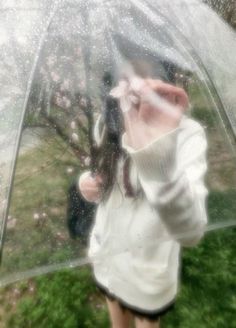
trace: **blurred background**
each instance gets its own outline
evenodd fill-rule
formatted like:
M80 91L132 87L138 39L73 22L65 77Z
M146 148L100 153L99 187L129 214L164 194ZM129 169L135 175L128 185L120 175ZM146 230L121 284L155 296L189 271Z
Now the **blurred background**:
M184 88L188 92L191 102L190 115L204 126L208 139L208 159L209 167L206 182L209 190L208 211L210 224L221 224L235 219L236 205L236 181L235 140L231 120L222 110L218 94L207 81L207 77L188 60L188 54L182 51L177 39L175 45L181 54L173 65L171 58L176 54L169 50L167 59L156 58L150 49L144 49L142 55L135 57L136 45L115 35L116 44L121 48L110 56L111 49L98 50L102 39L109 40L102 27L96 25L96 18L92 16L94 29L88 32L85 12L78 17L71 1L71 10L60 12L52 22L42 44L33 75L26 78L28 67L32 65L36 47L32 38L31 54L24 46L24 28L17 30L19 41L9 45L17 61L13 62L2 53L1 78L2 86L14 101L13 106L0 114L1 142L0 160L2 196L11 191L11 199L4 236L4 244L0 277L1 282L0 307L0 328L51 328L98 327L105 328L110 326L106 305L94 285L90 268L86 261L86 250L89 231L93 222L93 208L87 212L83 208L79 220L74 219L75 214L68 206L68 196L80 173L95 166L97 153L92 134L94 123L104 107L105 87L101 82L104 72L113 70L114 64L111 58L122 56L134 66L139 74L158 76ZM236 229L232 227L209 232L197 248L183 250L182 281L175 310L164 318L161 327L202 328L236 328L236 270L235 245ZM236 2L232 0L204 0L233 31L236 27ZM0 9L2 15L9 11L8 19L14 17L14 13L21 13L18 18L21 23L27 12L36 10L38 2L27 3L24 13L24 1L19 2L20 12L15 9L14 2L7 1ZM17 127L21 118L23 130L15 172L14 183L10 191L9 181L14 163L13 154L16 148ZM14 91L8 87L8 73L13 70L19 84ZM50 4L43 7L41 26L47 23L43 19L51 9ZM22 85L28 93L27 104L18 90ZM1 215L6 214L5 197L1 196ZM82 26L86 32L74 37L73 31ZM25 107L25 116L19 117L17 106ZM8 97L2 98L0 108L7 107ZM0 36L0 45L4 45L4 32ZM88 45L87 34L92 35ZM31 83L28 89L26 81L30 79ZM66 23L73 16L71 25ZM218 66L223 65L219 58ZM233 84L232 93L236 91Z

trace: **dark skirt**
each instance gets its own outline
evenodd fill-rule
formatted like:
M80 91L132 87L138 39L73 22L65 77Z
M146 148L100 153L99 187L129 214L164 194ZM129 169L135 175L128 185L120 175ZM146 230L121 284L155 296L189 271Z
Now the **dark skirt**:
M150 311L144 310L133 306L127 303L111 293L108 289L95 280L96 285L97 287L103 295L107 297L110 301L117 301L123 311L129 310L133 315L140 318L141 319L145 319L151 321L158 321L161 317L174 308L174 300L161 309Z

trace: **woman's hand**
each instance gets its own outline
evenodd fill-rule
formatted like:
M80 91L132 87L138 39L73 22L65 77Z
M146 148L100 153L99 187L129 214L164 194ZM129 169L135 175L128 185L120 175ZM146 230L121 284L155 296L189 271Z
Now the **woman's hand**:
M133 103L129 110L123 112L126 134L126 141L132 148L137 149L145 147L146 145L177 128L183 115L187 108L189 103L187 94L182 88L176 87L160 80L154 80L150 79L142 80L138 78L135 78L130 81L128 96L136 97L136 103Z
M79 188L82 195L87 201L98 203L102 196L102 187L103 183L102 179L99 175L95 176L93 176L92 177L91 172L86 172L82 174L79 179Z

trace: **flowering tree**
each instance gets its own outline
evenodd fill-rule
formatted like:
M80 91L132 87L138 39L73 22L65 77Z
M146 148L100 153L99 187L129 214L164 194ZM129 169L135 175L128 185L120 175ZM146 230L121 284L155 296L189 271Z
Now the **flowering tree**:
M95 157L96 148L94 144L92 133L94 121L94 117L99 113L97 102L91 100L88 90L88 84L86 72L87 68L84 64L83 52L78 45L58 37L53 39L53 44L49 48L46 40L33 81L29 100L27 113L25 122L25 126L35 127L36 126L52 128L73 151L75 155L84 165L88 165L90 156Z

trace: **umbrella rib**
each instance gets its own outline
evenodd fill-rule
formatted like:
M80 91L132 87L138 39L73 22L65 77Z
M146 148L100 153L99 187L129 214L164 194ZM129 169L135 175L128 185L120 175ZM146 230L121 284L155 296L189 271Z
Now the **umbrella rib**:
M18 132L17 141L10 171L11 173L10 181L10 185L6 196L7 204L5 209L5 213L3 212L2 222L0 222L0 265L2 261L3 252L3 248L5 236L8 215L13 186L14 177L16 168L17 158L19 152L20 144L22 136L22 129L26 112L27 107L34 74L36 70L41 52L44 41L47 35L47 32L52 22L54 16L58 8L59 0L55 0L53 8L47 22L45 25L45 29L40 39L36 55L34 59L33 64L31 71L29 80L27 86L23 107L23 109Z

